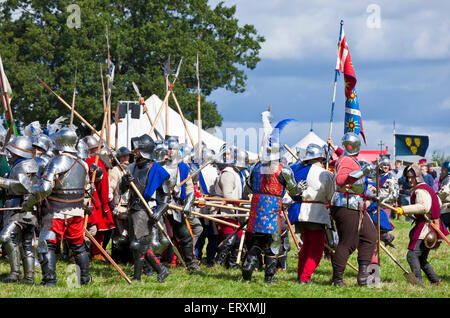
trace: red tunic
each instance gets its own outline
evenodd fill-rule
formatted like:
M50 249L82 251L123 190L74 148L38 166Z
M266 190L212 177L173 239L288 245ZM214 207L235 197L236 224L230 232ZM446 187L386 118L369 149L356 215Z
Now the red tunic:
M95 183L96 190L93 194L94 200L95 200L94 209L88 219L88 223L93 225L97 225L97 231L105 231L110 229L115 228L115 225L112 213L110 210L108 202L109 202L109 181L106 167L101 159L99 158L97 166L102 168L104 173L102 178L99 182ZM86 161L89 167L95 163L96 157L91 155Z

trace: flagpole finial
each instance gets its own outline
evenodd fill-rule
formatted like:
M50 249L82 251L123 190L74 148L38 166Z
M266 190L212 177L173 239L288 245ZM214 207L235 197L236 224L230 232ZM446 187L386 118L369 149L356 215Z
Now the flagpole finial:
M271 110L271 105L269 104L268 109L269 113Z
M341 20L340 23L342 26L344 24L344 20Z

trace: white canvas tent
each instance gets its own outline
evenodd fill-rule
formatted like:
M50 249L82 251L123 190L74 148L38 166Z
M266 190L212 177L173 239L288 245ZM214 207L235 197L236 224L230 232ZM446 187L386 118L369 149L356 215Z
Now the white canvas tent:
M291 147L290 147L293 151L297 152L299 148L302 155L305 154L307 146L312 143L314 143L320 146L322 146L326 145L326 142L319 137L311 130L306 136ZM287 160L289 162L295 161L295 160L292 155L288 152L286 152L284 156Z
M133 119L130 115L131 109L128 114L129 118L123 118L118 125L119 134L118 135L118 147L125 146L130 147L130 142L131 138L150 133L151 125L146 114L141 113L139 119ZM168 110L168 135L173 136L177 136L180 143L186 143L192 146L190 139L187 133L180 115L177 111L169 107ZM221 146L226 142L221 139L211 134L204 130L201 130L201 140L206 143L207 147L218 153ZM145 101L150 117L153 123L163 101L157 95L153 95ZM156 130L164 137L166 133L166 111L164 106L156 125ZM198 141L198 126L187 120L185 120L195 145ZM114 147L116 126L114 122L111 126L111 143ZM156 138L155 131L150 137ZM251 159L257 154L249 154ZM171 99L170 97L169 104L171 104Z

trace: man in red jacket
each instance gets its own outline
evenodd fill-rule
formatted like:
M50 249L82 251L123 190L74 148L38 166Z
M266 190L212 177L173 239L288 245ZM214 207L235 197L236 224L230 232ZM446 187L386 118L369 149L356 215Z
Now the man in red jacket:
M344 153L337 161L335 167L335 177L336 189L331 201L331 216L335 221L339 238L339 242L333 260L333 274L332 283L337 286L346 287L343 281L343 275L349 256L358 248L358 261L359 269L357 281L360 286L367 285L367 281L368 275L367 268L371 261L372 255L376 245L377 236L377 232L369 216L365 210L364 199L365 179L364 177L374 170L373 164L368 164L361 167L356 157L360 150L360 141L359 136L351 132L347 132L342 139L342 144L344 148Z
M104 162L99 158L96 165L95 162L97 157L95 154L97 150L98 142L93 136L86 136L84 139L88 146L90 156L85 160L89 167L90 178L96 169L96 178L94 182L95 190L96 190L93 194L94 202L92 202L94 209L88 219L88 230L101 246L104 239L104 232L109 230L115 228L115 225L112 213L109 206L109 181L107 171ZM91 255L93 259L97 259L105 262L105 260L100 251L96 246L91 244Z

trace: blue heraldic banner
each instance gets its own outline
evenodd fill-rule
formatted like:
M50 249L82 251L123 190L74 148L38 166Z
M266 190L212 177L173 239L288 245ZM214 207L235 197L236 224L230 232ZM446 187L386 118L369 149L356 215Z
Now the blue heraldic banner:
M424 157L426 153L429 143L429 136L405 135L395 134L395 151L397 156L403 156L415 155Z

